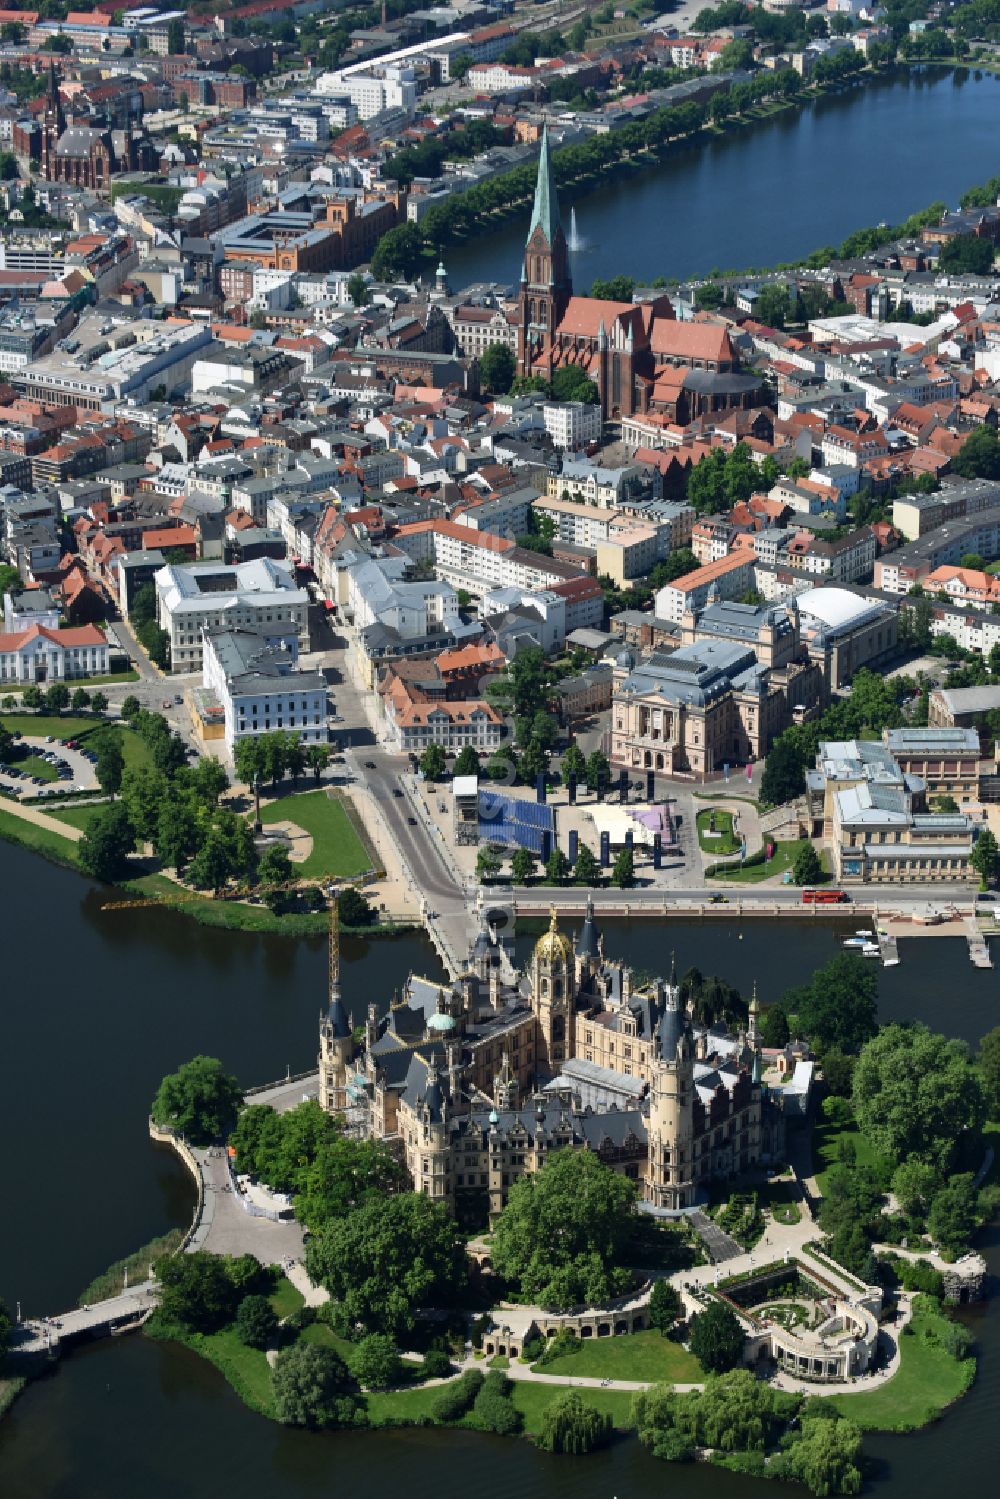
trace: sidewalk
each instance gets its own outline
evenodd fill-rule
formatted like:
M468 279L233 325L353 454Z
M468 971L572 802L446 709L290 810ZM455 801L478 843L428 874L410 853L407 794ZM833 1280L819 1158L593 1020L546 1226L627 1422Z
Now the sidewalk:
M5 798L0 804L0 810L4 810L21 819L75 843L79 842L83 835L83 830L72 825L54 818L32 806L27 806Z

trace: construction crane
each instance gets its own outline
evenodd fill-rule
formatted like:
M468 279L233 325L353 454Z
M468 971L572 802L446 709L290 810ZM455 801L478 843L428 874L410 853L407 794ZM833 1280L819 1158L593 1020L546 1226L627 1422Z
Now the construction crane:
M328 970L329 996L331 1001L340 998L340 949L339 906L337 895L328 893Z

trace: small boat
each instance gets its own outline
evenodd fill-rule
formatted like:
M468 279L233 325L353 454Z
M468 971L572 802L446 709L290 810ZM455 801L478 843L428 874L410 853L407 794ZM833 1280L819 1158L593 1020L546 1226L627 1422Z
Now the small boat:
M878 944L874 942L867 942L862 948L862 956L868 958L878 958L880 955L880 949Z
M866 933L865 937L859 936L855 936L844 940L842 946L847 949L863 949L869 944L869 939Z
M860 929L856 930L854 935L867 941L871 941L871 932L867 929Z

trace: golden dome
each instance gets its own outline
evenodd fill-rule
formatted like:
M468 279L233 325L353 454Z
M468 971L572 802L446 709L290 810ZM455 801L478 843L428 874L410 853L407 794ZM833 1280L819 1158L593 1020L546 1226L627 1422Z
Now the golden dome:
M547 963L562 962L572 962L573 952L571 940L557 929L557 916L555 906L550 906L550 923L547 932L542 935L536 944L534 951L534 961Z

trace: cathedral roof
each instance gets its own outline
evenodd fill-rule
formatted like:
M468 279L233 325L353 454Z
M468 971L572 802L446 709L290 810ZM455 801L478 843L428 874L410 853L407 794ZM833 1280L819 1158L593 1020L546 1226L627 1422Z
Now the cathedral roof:
M551 907L549 929L537 942L534 951L535 960L545 962L571 962L573 954L569 938L558 930L555 906Z
M541 227L549 247L553 245L556 233L561 228L557 195L549 148L547 127L543 127L533 211L528 234L529 240L536 228Z

